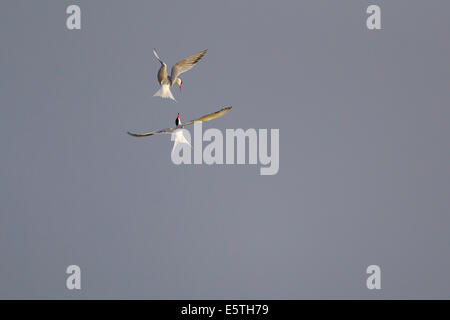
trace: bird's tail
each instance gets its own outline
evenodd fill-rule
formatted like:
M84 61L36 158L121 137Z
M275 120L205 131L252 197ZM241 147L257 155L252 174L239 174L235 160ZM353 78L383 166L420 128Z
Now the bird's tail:
M164 98L169 98L175 101L176 101L170 89L170 85L168 84L162 84L160 88L153 96L158 96Z
M172 149L172 154L176 148L177 145L181 143L183 143L187 144L192 148L191 144L190 143L186 138L183 133L184 132L182 131L186 129L181 129L179 132L175 132L171 134L175 137L172 137L172 140L174 140L173 148Z

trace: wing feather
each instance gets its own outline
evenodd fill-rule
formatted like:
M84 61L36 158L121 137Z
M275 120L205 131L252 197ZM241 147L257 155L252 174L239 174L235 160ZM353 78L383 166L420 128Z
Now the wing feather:
M195 66L200 59L206 54L207 50L207 49L202 51L184 59L176 63L172 68L171 73L171 78L173 82L180 74L181 74L189 70Z
M161 85L168 82L167 80L168 78L167 70L167 66L160 58L156 51L156 49L153 49L153 53L154 55L161 64L161 66L159 70L157 75L158 83Z
M162 65L166 65L160 58L157 53L155 48L154 50L153 48L153 53L157 59Z
M144 137L151 136L157 134L166 134L171 133L176 129L174 128L165 128L167 129L158 130L160 131L155 131L147 133L139 134L130 132L126 132L130 135L136 137Z
M227 113L232 109L231 105L230 107L225 107L220 110L203 116L194 120L192 120L182 125L183 127L186 126L193 124L195 122L205 122L221 117Z

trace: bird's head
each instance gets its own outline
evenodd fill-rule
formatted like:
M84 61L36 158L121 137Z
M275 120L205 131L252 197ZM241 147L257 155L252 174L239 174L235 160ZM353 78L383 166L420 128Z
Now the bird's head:
M178 78L174 81L178 84L179 88L180 92L181 91L182 83L183 83L182 79Z
M178 112L177 117L175 121L176 126L177 126L181 125L181 122L179 113Z

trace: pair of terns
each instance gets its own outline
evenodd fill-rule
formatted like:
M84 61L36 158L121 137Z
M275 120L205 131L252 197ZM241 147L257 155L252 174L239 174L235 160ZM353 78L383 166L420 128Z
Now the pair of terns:
M207 49L186 58L176 63L172 68L170 77L167 73L167 65L159 57L155 49L153 49L154 55L161 64L157 77L161 88L153 95L165 98L169 98L176 101L174 98L170 89L176 83L181 91L182 80L179 77L179 75L193 68L197 63L205 54ZM156 131L140 134L130 132L126 132L130 135L136 137L145 137L157 134L174 134L175 136L172 152L179 143L186 143L190 145L189 141L183 136L183 128L196 122L206 122L220 117L230 111L232 107L225 107L220 110L203 116L194 120L189 121L184 124L181 123L179 112L175 121L175 128L168 128Z

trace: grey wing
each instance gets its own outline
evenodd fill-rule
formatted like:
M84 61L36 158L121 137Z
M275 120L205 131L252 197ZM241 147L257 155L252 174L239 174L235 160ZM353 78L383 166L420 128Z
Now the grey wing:
M184 59L176 63L172 68L171 73L171 78L173 82L180 74L181 74L189 70L206 54L207 50L207 49L202 51Z
M227 113L232 109L231 105L230 107L225 107L220 110L203 116L197 119L190 121L181 126L184 127L194 123L195 122L205 122L221 117Z
M161 66L158 72L157 78L160 85L167 82L168 77L167 70L167 66L159 57L156 51L156 49L153 49L153 52L158 61L161 63Z
M171 133L176 129L174 128L165 128L167 129L158 130L160 131L155 131L147 133L139 134L130 132L126 132L130 135L136 137L144 137L151 136L157 134L167 134Z
M166 65L159 57L156 51L156 49L153 49L153 52L158 61L163 65Z
M160 85L164 84L168 82L167 67L165 64L161 66L158 72L157 77L158 82Z

